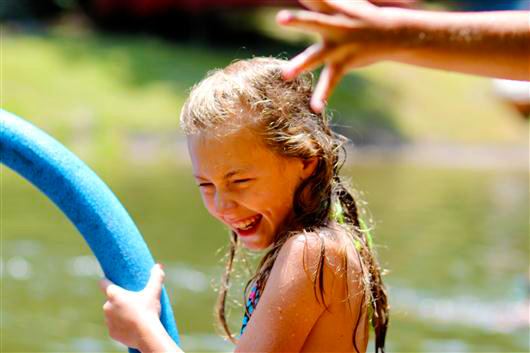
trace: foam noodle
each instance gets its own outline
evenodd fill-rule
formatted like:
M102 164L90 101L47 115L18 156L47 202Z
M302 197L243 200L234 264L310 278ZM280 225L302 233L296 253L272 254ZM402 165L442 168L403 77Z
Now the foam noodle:
M98 260L107 278L118 285L129 290L138 291L144 288L150 276L150 271L154 264L152 256L139 231L122 205L102 180L78 158L61 144L40 129L8 112L0 110L0 161L27 179L45 194L60 208L76 227L82 235ZM161 300L162 307L161 322L175 342L179 344L178 333L166 290L163 289ZM129 352L137 352L133 348Z

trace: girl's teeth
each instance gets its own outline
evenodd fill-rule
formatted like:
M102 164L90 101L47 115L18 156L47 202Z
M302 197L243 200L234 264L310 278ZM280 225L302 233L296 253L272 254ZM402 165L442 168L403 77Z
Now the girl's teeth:
M251 228L258 218L258 216L255 216L251 218L242 222L240 222L234 225L237 228L242 230L246 230Z

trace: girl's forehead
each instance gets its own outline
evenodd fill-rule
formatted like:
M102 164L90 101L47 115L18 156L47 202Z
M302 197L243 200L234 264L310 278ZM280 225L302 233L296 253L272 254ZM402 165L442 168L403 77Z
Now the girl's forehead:
M265 147L261 137L253 131L247 128L243 128L236 131L222 134L214 132L205 132L188 136L187 137L188 147L190 148L190 152L194 153L205 154L223 155L246 157L253 154L266 152L268 151L262 151Z
M191 135L187 137L188 147L195 175L215 177L219 175L224 175L234 170L241 171L246 171L271 168L277 168L280 157L274 152L265 146L260 136L248 129L242 129L234 133L218 136L211 134L201 134Z

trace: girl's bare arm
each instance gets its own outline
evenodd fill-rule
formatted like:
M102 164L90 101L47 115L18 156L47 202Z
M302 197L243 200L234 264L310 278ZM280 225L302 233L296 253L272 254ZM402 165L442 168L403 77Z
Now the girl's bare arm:
M275 262L265 288L245 331L236 346L235 352L289 352L314 351L316 343L321 350L319 339L311 335L318 331L327 340L337 332L338 327L322 326L316 329L318 320L333 311L341 312L336 305L343 304L346 297L343 285L347 285L346 278L352 278L341 272L342 254L340 246L331 241L324 240L316 234L308 233L293 236L283 245ZM349 314L356 320L362 314L361 310L363 295L359 295L363 289L357 286L359 281L355 279L355 287L352 291L352 303ZM315 277L319 270L322 242L325 242L325 256L322 264L324 274L322 278L323 299L318 288L318 279L315 288ZM337 346L346 344L328 341L324 344L334 352ZM361 343L364 338L358 337L360 330L355 337L356 342ZM349 346L352 338L348 332L345 336ZM337 325L342 324L341 315L337 315ZM358 269L352 265L349 270L352 272ZM329 330L333 334L327 335L322 330ZM322 299L326 302L327 310L322 303Z
M140 335L139 343L138 348L142 353L149 353L172 352L184 352L181 348L177 346L170 336L169 336L159 320L148 326L144 330Z
M316 243L306 242L301 236L289 239L283 246L275 262L264 291L244 333L237 344L235 352L300 352L311 330L324 309L317 301L314 294L312 278L304 271L304 247L308 247L307 264L309 274L316 272L314 259L318 256Z

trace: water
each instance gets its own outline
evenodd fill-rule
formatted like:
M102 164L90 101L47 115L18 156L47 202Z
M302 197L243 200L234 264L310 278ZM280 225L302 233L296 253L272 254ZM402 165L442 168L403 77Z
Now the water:
M397 165L352 167L347 172L366 201L375 226L375 235L381 264L390 272L385 277L392 307L388 346L390 352L521 352L529 350L528 319L529 257L528 220L528 172L515 170L501 171L423 168ZM125 349L108 338L101 309L104 299L97 286L101 271L81 237L59 210L22 178L4 167L2 179L2 250L1 254L2 312L2 351L78 351L117 351ZM165 265L166 283L186 351L226 351L233 348L216 335L213 322L214 286L222 270L223 250L226 246L227 232L207 215L202 206L189 169L183 166L154 164L149 167L124 166L116 170L103 167L94 169L107 182L129 211L158 261ZM236 332L241 319L240 308L231 310L233 328Z

